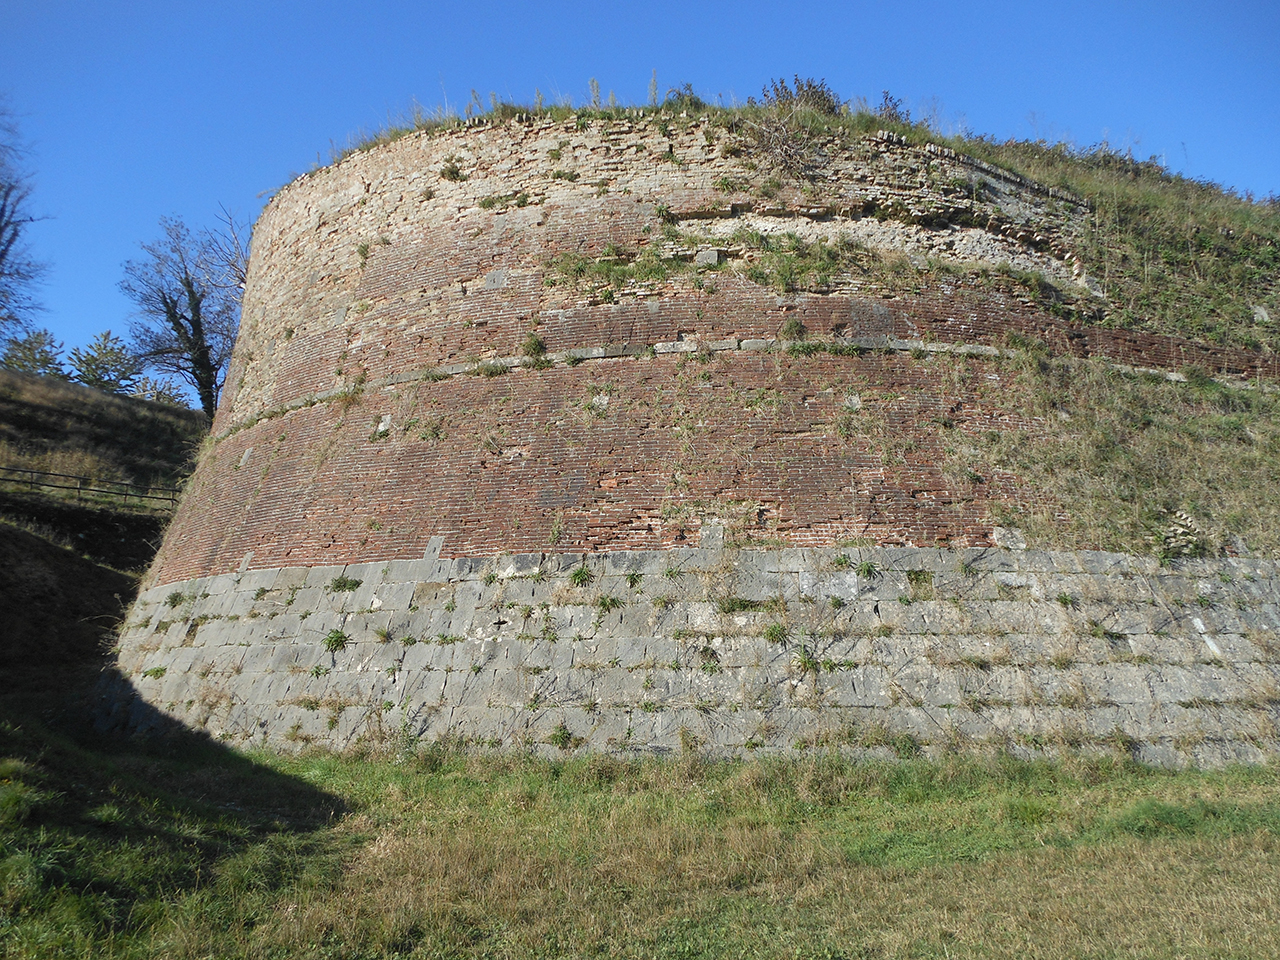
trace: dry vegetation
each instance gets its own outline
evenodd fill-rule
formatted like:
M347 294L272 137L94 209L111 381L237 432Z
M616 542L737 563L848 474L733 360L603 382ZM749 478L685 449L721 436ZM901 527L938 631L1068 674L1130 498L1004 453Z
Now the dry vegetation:
M1102 320L1108 325L1178 335L1202 341L1276 350L1280 346L1280 206L1275 197L1259 202L1207 183L1172 174L1153 159L1141 162L1101 145L1082 149L1056 144L968 137L946 141L956 149L1013 170L1047 185L1063 187L1089 199L1094 210L1077 252L1102 285L1111 307ZM1256 311L1261 306L1270 320Z
M1160 376L1122 372L1102 362L1052 358L1032 349L1005 363L1000 402L1035 417L1032 427L991 432L950 444L953 458L1009 470L1022 478L1022 504L1004 520L1022 526L1040 545L1057 548L1118 550L1133 553L1159 552L1172 519L1181 511L1198 526L1199 552L1214 554L1228 546L1244 547L1265 556L1280 556L1280 505L1274 493L1280 472L1280 394L1255 387L1223 385L1194 370L1185 371L1186 382L1172 382Z
M0 466L17 467L145 485L171 485L186 475L196 446L208 427L203 415L194 411L106 393L57 380L0 370Z
M388 757L263 759L258 766L208 750L181 758L96 758L63 795L48 759L6 762L5 834L0 855L0 949L12 957L121 956L298 958L599 956L638 957L1243 957L1280 953L1280 819L1274 769L1157 773L1114 759L1034 766L1006 759L855 763L826 755L791 761L626 760L605 756L558 761L460 754L432 747ZM326 802L350 812L326 827L309 820Z

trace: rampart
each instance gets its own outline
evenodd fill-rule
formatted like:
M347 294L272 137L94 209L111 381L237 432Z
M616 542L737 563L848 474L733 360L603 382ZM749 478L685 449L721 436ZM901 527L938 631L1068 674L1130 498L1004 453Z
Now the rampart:
M1188 364L1228 376L1277 376L1275 357L1080 323L1070 311L1051 311L1009 278L1040 274L1089 296L1091 280L1071 253L1084 202L949 152L883 137L813 144L820 170L801 187L773 175L740 134L691 118L604 122L515 121L407 138L355 156L283 188L257 224L239 342L213 432L122 637L122 664L149 704L235 739L345 744L356 738L458 734L475 741L628 749L777 749L824 743L871 749L1001 738L1030 751L1066 744L1120 744L1158 762L1255 759L1276 750L1276 571L1253 560L1225 560L1171 573L1129 557L1017 552L995 524L1000 506L1034 496L1014 474L951 470L943 451L952 439L1027 424L1030 414L1001 401L1010 339L1171 374ZM830 269L830 255L877 251L878 270ZM941 264L925 285L897 281L893 264ZM1188 612L1231 582L1234 614Z

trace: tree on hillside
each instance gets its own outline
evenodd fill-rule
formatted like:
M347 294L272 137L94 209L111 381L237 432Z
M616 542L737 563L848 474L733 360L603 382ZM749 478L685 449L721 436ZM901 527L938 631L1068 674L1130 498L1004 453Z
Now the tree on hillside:
M69 378L62 362L63 344L57 340L52 332L46 329L36 329L23 336L9 338L0 361L0 366L6 369L64 380Z
M119 394L128 393L141 373L141 363L121 338L112 335L110 329L100 333L84 348L72 348L69 358L74 380L85 385L108 393Z
M131 329L134 353L145 368L179 377L194 389L204 413L213 418L237 330L247 259L247 236L243 227L224 211L223 230L194 235L180 219L161 218L162 240L141 246L147 258L125 264L125 278L119 286L139 307Z
M128 395L132 397L184 408L190 409L189 400L180 386L170 381L141 376L132 384Z
M23 151L15 122L5 103L0 99L0 334L9 334L26 326L26 316L35 306L30 292L43 267L32 258L25 242L25 231L37 218L29 210L30 178L20 167Z

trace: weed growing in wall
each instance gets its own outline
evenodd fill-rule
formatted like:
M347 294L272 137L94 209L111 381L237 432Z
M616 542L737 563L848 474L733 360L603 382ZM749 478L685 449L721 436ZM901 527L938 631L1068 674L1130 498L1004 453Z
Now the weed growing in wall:
M664 257L654 247L646 247L639 251L626 249L615 245L608 245L599 257L590 257L575 253L562 253L550 260L544 282L549 286L565 285L600 295L610 291L615 293L633 284L660 283L673 276L693 270L692 261Z
M445 160L440 171L440 175L443 180L454 182L460 182L468 179L467 175L461 170L459 159L456 155L450 154Z

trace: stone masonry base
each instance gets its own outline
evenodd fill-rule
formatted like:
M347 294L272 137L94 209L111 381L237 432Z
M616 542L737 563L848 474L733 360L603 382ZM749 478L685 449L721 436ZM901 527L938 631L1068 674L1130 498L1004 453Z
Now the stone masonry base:
M101 723L140 734L179 724L237 744L275 748L385 746L437 738L559 755L574 751L750 753L825 749L884 756L1000 748L1025 756L1117 751L1163 766L1264 762L1280 753L1280 574L1275 562L1236 558L1158 564L1154 559L1102 553L884 548L750 550L718 545L713 530L700 549L582 555L505 555L365 563L345 566L255 570L152 587L139 597L120 633L118 671L101 686Z

